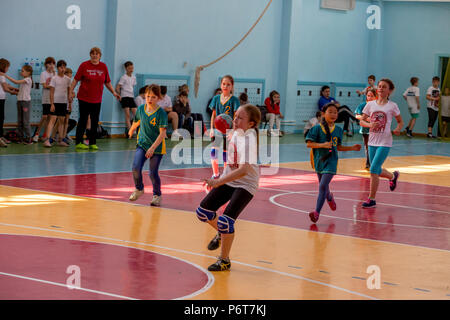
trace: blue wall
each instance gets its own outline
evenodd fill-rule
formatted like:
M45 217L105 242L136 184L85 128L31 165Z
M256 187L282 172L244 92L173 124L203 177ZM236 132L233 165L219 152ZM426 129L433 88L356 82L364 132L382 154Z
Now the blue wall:
M97 46L103 49L105 45L106 15L107 0L97 0L93 1L87 0L41 0L37 1L23 0L1 0L0 5L1 14L0 25L2 43L0 51L0 56L8 59L11 63L9 75L16 79L19 77L18 72L22 65L23 61L26 57L44 59L48 56L53 56L56 60L64 59L75 72L81 62L89 59L90 48ZM80 30L69 30L66 26L66 21L69 16L65 10L72 4L82 6L82 24ZM6 122L15 122L17 118L16 98L8 95L5 108Z
M263 19L245 41L225 59L201 72L201 83L198 98L194 96L194 72L196 66L209 63L227 51L247 32L268 2L259 0L232 0L225 2L197 0L184 1L174 0L39 0L2 0L0 4L2 39L1 55L12 62L10 74L15 78L24 58L53 56L57 59L64 58L75 71L79 64L89 58L89 49L95 45L103 49L102 60L108 64L114 87L123 73L122 65L127 59L135 62L135 73L186 75L191 77L191 103L194 112L204 112L207 101L217 86L219 75L231 74L237 78L265 79L266 97L271 90L278 90L282 96L282 111L290 120L295 120L295 97L297 80L357 83L366 82L367 74L374 73L379 78L385 76L393 78L398 89L393 98L400 106L405 119L409 119L406 106L400 96L409 83L409 78L414 74L421 78L421 90L424 95L435 70L436 54L450 52L450 23L450 4L411 3L358 0L354 10L346 12L321 9L319 0L275 0ZM123 122L122 109L105 88L101 120L114 123ZM372 3L382 5L382 30L368 30L366 26L367 8ZM82 30L68 30L65 25L67 17L66 8L73 4L81 6ZM15 97L8 96L6 108L6 122L16 122ZM424 107L417 129L423 133L426 129L426 111ZM123 133L122 129L111 133Z
M398 103L406 126L410 118L406 102L401 96L406 88L410 86L409 80L413 76L419 77L419 85L421 93L421 105L420 116L416 123L415 131L426 133L428 120L425 95L433 76L438 76L436 55L443 54L450 56L450 3L429 3L405 2L399 3L385 2L382 23L383 33L383 46L384 50L378 70L378 74L392 79L397 88L391 99ZM434 132L437 133L437 124Z

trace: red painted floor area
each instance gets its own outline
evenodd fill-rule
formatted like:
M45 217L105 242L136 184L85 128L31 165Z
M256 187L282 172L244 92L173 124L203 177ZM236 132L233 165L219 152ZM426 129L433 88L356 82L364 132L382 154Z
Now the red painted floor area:
M30 236L6 235L0 235L0 274L0 300L29 300L68 299L72 300L87 299L97 299L106 300L123 298L106 295L111 294L129 298L155 300L179 298L193 293L203 288L209 282L206 274L192 265L170 257L147 251L137 249L105 244L73 240ZM13 275L42 280L66 285L69 278L74 273L67 273L67 268L73 264L79 267L81 278L80 287L105 293L96 293L77 290L71 290L67 287L14 277Z
M332 232L336 234L449 250L450 226L450 195L449 188L443 187L410 183L400 181L395 192L389 192L388 181L381 181L377 201L377 207L372 209L361 209L361 203L368 197L369 179L349 176L335 175L330 187L337 201L337 211L331 211L325 203L317 226L312 225L306 213L314 210L318 186L317 177L315 173L291 169L281 168L275 176L261 176L259 192L241 215L241 219L322 232ZM96 174L12 180L2 180L1 184L32 189L128 202L128 197L134 189L131 171L130 173ZM194 212L205 195L200 179L211 176L210 168L161 171L163 199L162 207L185 210ZM152 197L150 180L147 174L144 179L146 194L139 199L137 203L148 205Z

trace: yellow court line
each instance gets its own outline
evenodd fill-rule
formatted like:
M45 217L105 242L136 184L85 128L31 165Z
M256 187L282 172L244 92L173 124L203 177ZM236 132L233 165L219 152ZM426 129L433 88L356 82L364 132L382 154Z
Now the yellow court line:
M362 299L371 297L381 299L446 299L448 280L448 266L450 262L450 252L445 251L349 237L276 226L242 220L237 220L237 233L231 254L232 271L214 274L216 281L209 290L193 298L198 299ZM0 217L0 232L36 235L105 242L152 250L190 261L205 268L214 261L214 257L219 251L210 252L205 247L215 232L208 226L198 221L194 213L177 210L139 206L97 199L82 198L83 201L61 201L55 204L31 204L27 207L7 206ZM369 277L366 271L369 265L378 265L381 270L382 285L380 290L369 290L364 279ZM43 194L47 193L0 186L0 197ZM59 226L57 230L48 226ZM80 197L67 196L76 199ZM428 290L421 291L414 288Z

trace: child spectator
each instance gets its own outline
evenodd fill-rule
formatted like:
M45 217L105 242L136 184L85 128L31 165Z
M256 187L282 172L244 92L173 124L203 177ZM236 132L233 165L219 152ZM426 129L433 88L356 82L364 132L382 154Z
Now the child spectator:
M356 92L361 95L367 95L368 90L371 89L375 89L376 91L376 87L375 83L376 79L374 75L369 75L368 78L368 86L362 91L357 90Z
M188 102L188 97L187 93L183 91L178 96L178 102L173 106L173 110L177 113L179 120L178 127L180 128L184 128L188 129L191 133L191 131L193 124L193 119L192 119L190 106Z
M271 136L278 136L279 131L279 136L283 136L281 129L281 121L284 117L280 111L280 94L275 90L270 93L270 96L266 98L264 103L267 108L266 118L269 122L269 131ZM277 131L273 131L273 126L275 122Z
M56 62L53 57L47 57L44 64L46 70L40 74L40 83L42 86L42 106L43 110L41 119L39 124L34 134L33 138L33 142L38 142L41 129L43 128L46 133L47 126L50 116L50 87L49 85L52 77L55 76L55 68ZM42 138L44 139L46 138L45 133Z
M440 91L439 87L440 79L439 77L433 77L432 81L432 85L428 88L426 96L427 102L427 108L429 120L428 123L428 131L427 138L437 138L432 133L433 128L439 113L439 109Z
M9 93L13 95L17 95L18 89L8 85L4 76L0 76L0 147L7 147L11 142L3 136L4 114L4 109L6 98L6 93ZM2 58L0 61L0 72L7 73L11 63L7 60Z
M222 92L221 88L217 88L214 93L213 97L210 98L207 104L206 111L210 118L212 117L212 111L210 107L209 107L213 98L217 95L223 94L222 93Z
M360 121L363 117L363 112L364 108L368 102L373 101L377 99L377 90L372 88L373 89L369 89L366 93L366 101L360 104L355 111L356 117ZM366 164L365 166L366 170L370 170L370 164L369 149L368 145L369 139L369 128L361 126L360 130L360 134L363 136L363 140L365 149L366 159Z
M68 144L73 141L72 140L68 135L71 130L76 126L76 121L72 119L70 119L70 117L72 110L73 97L69 97L69 101L67 107L66 116L65 114L64 125L63 136L66 137L62 140L66 143ZM67 67L64 74L68 77L68 78L72 80L73 73L72 69L68 68Z
M17 118L18 123L17 125L18 131L18 135L20 140L23 144L28 145L33 144L31 136L30 116L31 110L31 89L33 85L32 75L33 73L33 69L30 65L26 65L22 67L21 72L22 80L16 80L4 73L0 71L0 76L4 76L10 81L14 83L19 85L19 90L17 98L17 109L18 113Z
M403 94L404 98L407 102L411 118L406 128L406 135L411 138L413 137L412 133L416 120L419 116L420 110L420 90L418 86L420 80L416 77L412 77L410 80L412 86L407 89Z
M306 138L307 135L310 129L315 126L321 122L322 114L322 112L321 111L317 111L314 118L309 119L304 127L304 137Z
M173 111L173 107L171 98L167 94L167 86L161 86L160 89L161 94L162 98L157 102L157 105L167 112L168 119L172 124L173 130L175 131L178 127L178 121L179 123L178 115L177 113Z
M143 104L145 104L145 93L147 86L145 86L141 88L140 87L139 94L135 99L135 103L137 107L138 107Z
M249 103L248 99L248 95L244 92L242 93L241 93L239 97L240 105L244 105Z
M46 135L47 139L44 143L44 147L51 147L50 139L55 122L58 120L57 131L58 129L58 146L68 147L69 145L62 140L65 136L63 135L65 118L67 110L67 104L71 98L70 93L70 89L71 79L65 76L65 69L67 64L63 59L57 62L57 70L58 72L56 76L52 77L49 85L50 89L50 101L51 105L50 112L50 118L46 130Z
M450 88L448 87L444 89L444 93L441 98L441 110L442 130L441 134L443 137L447 137L448 122L449 123L450 121Z
M126 61L124 67L126 72L120 79L116 87L116 91L120 94L121 98L120 101L125 116L126 130L126 136L131 126L130 111L134 119L136 112L137 107L134 101L134 86L136 86L136 78L133 74L134 70L134 64L130 61Z
M349 129L350 119L356 122L358 121L349 107L345 105L341 106L339 102L335 100L335 98L330 96L330 87L326 85L321 88L320 94L321 96L318 102L318 107L321 112L323 107L324 106L329 103L333 103L337 106L338 110L338 118L335 123L339 123L344 122L344 134L345 132L349 138L353 135Z

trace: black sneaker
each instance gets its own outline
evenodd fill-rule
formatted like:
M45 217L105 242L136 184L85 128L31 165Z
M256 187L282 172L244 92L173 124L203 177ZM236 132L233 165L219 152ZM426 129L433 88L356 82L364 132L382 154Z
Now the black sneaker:
M362 204L362 208L372 208L376 207L376 201L372 199L369 198L367 201Z
M219 233L217 233L215 237L212 239L208 245L208 250L215 250L219 248L221 243L221 237Z
M230 269L231 265L230 261L228 260L223 259L219 257L217 261L213 264L208 267L208 271L226 271Z
M413 138L412 131L408 130L407 129L406 135L407 137L412 138Z
M397 180L399 176L399 171L396 171L393 173L394 177L393 179L389 181L390 189L392 191L394 191L397 185Z

